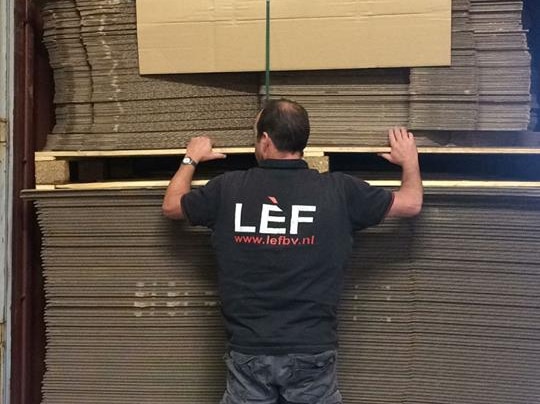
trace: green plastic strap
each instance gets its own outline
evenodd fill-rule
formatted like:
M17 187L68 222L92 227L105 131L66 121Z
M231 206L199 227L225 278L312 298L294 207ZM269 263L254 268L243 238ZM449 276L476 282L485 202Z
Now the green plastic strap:
M267 102L269 100L270 92L270 0L266 0L266 60L265 83L265 98Z

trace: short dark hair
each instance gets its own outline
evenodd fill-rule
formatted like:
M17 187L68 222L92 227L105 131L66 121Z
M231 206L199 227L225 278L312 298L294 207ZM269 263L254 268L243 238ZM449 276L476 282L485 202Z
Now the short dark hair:
M302 152L307 144L310 133L310 127L308 113L301 105L296 102L284 99L269 101L264 107L260 114L257 124L257 140L266 132L269 136L278 150L284 152Z

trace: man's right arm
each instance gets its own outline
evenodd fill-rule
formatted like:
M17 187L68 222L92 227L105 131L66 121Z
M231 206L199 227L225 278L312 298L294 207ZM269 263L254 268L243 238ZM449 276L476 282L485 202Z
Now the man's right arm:
M192 179L195 171L195 167L191 165L181 165L176 173L171 180L165 194L162 205L162 211L165 216L172 219L185 219L185 212L183 212L181 201L184 196L190 192ZM191 157L197 163L217 159L221 159L227 157L223 154L212 151L212 141L206 136L192 138L187 147L186 155Z
M402 183L400 189L394 192L394 199L392 205L387 213L387 217L409 217L414 216L420 213L423 202L423 189L418 158L418 154L413 134L409 132L404 128L394 128L389 130L389 140L392 152L381 154L381 156L392 163L402 167Z

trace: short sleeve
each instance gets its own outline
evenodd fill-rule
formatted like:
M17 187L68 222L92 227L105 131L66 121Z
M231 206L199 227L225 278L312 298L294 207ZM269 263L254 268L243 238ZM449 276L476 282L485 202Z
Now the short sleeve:
M352 226L356 230L358 230L379 224L383 220L390 208L393 202L393 193L383 188L371 186L367 182L345 174L344 179L347 207Z
M213 228L217 218L219 205L220 201L223 176L219 176L209 181L204 187L195 189L184 195L181 200L182 210L191 225L197 226L198 225Z

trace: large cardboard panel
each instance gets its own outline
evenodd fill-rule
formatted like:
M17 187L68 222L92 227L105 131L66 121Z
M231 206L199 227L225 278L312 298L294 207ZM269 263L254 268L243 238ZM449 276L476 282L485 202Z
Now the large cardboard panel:
M438 66L450 64L451 36L451 0L271 0L271 70L298 70L389 67ZM139 66L141 74L259 71L265 70L265 46L266 0L137 0L137 19Z

